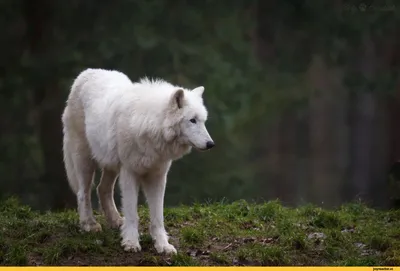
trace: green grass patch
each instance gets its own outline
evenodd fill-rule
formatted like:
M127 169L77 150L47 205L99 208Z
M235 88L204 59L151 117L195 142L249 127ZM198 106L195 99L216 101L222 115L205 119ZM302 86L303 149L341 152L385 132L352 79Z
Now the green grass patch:
M285 207L278 201L272 201L261 204L250 203L243 200L231 203L196 204L165 209L165 224L170 236L170 242L178 249L178 254L173 256L157 255L152 238L148 231L149 225L149 210L143 205L139 209L142 252L136 253L125 252L120 245L120 232L107 227L104 217L96 213L96 219L103 225L103 231L96 233L85 233L80 231L76 209L53 213L40 213L20 204L16 198L10 198L0 204L0 265L102 265L191 266L196 265L207 266L248 265L269 266L334 265L341 266L395 266L400 264L400 210L385 211L375 210L359 202L346 204L334 210L327 210L311 205L307 205L296 208Z

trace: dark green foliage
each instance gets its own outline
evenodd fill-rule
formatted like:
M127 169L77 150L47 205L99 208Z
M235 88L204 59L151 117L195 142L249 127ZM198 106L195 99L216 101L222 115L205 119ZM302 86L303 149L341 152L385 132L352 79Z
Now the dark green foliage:
M2 44L0 57L6 68L0 82L0 128L1 132L0 189L3 197L16 194L32 206L43 209L63 207L64 201L74 204L74 197L68 192L60 154L45 150L61 149L59 117L48 121L47 116L60 116L73 78L86 67L97 67L121 70L135 80L143 76L160 77L188 87L205 86L205 100L210 112L209 129L217 145L212 152L192 155L174 164L171 171L166 200L167 206L226 197L231 200L269 198L279 184L269 165L265 152L257 153L265 147L271 121L285 112L301 115L307 107L314 91L307 80L309 65L315 55L320 55L328 65L344 71L343 84L348 90L358 93L370 92L384 96L393 91L398 74L397 63L379 66L379 70L368 77L360 70L364 41L371 37L378 52L385 52L385 46L393 41L387 38L396 36L394 27L399 21L398 7L388 1L361 6L357 1L348 1L335 7L334 2L310 0L302 2L287 0L270 4L264 1L233 1L227 6L225 2L211 1L193 2L179 1L173 3L158 1L45 1L33 6L29 0L12 2L3 1L0 5ZM266 210L260 219L267 220L274 216ZM301 198L310 199L304 192L298 192ZM43 132L53 129L55 135ZM380 60L387 58L378 53Z

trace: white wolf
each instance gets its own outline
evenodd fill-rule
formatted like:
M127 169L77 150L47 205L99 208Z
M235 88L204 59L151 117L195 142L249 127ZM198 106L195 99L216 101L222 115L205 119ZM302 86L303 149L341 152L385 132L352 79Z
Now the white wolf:
M201 98L205 87L197 87L191 91L160 80L143 79L135 84L122 72L99 69L86 69L74 80L62 118L64 138L63 143L64 161L67 175L71 188L77 196L78 209L81 227L86 231L101 231L101 226L96 221L93 215L90 193L96 164L102 168L101 181L97 188L97 193L101 207L108 223L115 228L121 227L122 246L128 251L141 251L139 242L137 204L139 188L143 188L150 210L150 233L155 242L155 247L158 253L176 253L176 249L168 241L168 237L164 227L163 206L167 174L172 162L190 152L192 147L199 150L206 150L215 146L205 126L208 114ZM122 210L124 218L119 215L113 197L114 186L118 175L122 196Z

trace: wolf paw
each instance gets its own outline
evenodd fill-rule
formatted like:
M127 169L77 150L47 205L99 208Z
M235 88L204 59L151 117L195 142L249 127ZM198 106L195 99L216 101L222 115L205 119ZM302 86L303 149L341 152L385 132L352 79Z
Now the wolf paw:
M155 246L155 250L156 249L158 253L173 254L177 254L177 251L174 246L168 243L164 244L157 244L156 242Z
M138 240L137 241L129 240L123 240L121 243L121 244L125 251L130 251L137 252L141 251L141 247Z
M82 222L81 225L80 224L82 230L88 232L100 232L102 231L102 227L101 226L98 222L92 221L88 221L86 222Z
M121 217L118 218L118 219L110 221L109 224L112 229L118 229L123 225L125 218Z

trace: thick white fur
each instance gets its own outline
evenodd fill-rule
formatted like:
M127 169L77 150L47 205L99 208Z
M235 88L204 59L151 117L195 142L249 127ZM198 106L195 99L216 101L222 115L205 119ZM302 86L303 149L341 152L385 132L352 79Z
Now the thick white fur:
M137 201L140 185L143 189L149 205L151 219L150 232L155 242L155 248L160 253L176 253L176 249L168 242L168 237L164 227L163 209L164 197L167 175L172 162L190 152L192 146L200 150L206 149L207 143L212 140L205 126L207 111L202 100L203 87L196 88L191 91L160 80L152 81L146 78L135 84L122 72L97 69L87 69L77 76L72 86L62 118L64 136L63 147L65 167L70 186L77 196L80 225L85 231L101 231L101 226L96 221L93 215L90 196L92 181L96 165L102 167L102 177L97 189L99 201L108 223L113 227L121 227L122 246L125 250L140 251L138 227ZM118 176L122 195L122 211L125 217L121 218L115 205L113 194L115 182Z

